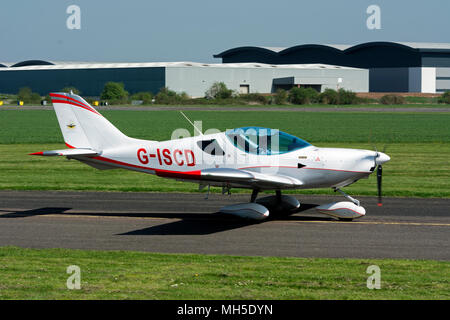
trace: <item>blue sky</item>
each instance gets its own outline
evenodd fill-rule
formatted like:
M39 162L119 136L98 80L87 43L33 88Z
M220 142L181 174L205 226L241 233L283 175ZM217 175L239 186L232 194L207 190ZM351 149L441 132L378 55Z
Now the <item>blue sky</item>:
M109 1L103 0L42 0L38 1L24 0L2 0L0 8L0 62L15 62L30 59L42 59L64 61L182 61L221 62L212 55L233 47L251 45L283 47L307 43L353 44L370 41L450 42L450 0L409 1L401 0L317 0L313 1L271 0L193 0L189 1L171 0L160 1L146 0ZM377 4L381 10L381 30L369 30L366 25L368 5ZM66 12L67 7L74 4L81 8L81 30L69 30L66 26L66 21L69 16Z

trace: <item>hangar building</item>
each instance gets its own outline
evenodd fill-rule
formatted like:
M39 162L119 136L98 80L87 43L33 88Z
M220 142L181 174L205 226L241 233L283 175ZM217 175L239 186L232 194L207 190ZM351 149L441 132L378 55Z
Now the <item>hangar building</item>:
M214 82L224 82L228 88L241 93L274 93L278 88L289 89L295 86L311 87L319 91L329 88L335 89L342 88L356 92L368 92L369 86L369 72L365 69L319 64L286 64L242 63L208 64L189 62L139 63L60 63L36 60L14 64L8 67L4 63L0 70L0 93L17 93L20 88L26 86L43 95L71 86L76 87L84 96L99 96L105 83L109 81L123 82L126 90L132 93L143 91L150 91L156 94L163 86L178 92L184 92L193 97L203 97Z
M450 90L450 43L421 43L399 42L369 42L356 45L327 45L309 44L299 45L287 48L259 47L239 47L230 49L213 56L217 58L221 58L223 63L237 63L254 62L270 64L302 64L319 63L369 69L369 92L416 92L437 93Z

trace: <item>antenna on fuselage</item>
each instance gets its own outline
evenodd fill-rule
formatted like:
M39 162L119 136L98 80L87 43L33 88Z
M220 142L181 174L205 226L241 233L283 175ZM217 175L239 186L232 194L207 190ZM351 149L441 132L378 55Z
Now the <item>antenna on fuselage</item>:
M199 130L191 120L180 110L180 112L183 116L194 128L202 137L203 135L201 131L202 130Z

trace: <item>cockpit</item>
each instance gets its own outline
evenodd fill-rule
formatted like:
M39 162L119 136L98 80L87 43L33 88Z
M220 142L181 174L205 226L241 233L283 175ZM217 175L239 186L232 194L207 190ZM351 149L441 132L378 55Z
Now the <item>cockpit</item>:
M284 132L274 129L259 127L243 127L241 128L232 129L225 132L226 135L233 145L241 150L251 154L264 155L274 155L281 154L301 149L312 145L311 144L299 138Z

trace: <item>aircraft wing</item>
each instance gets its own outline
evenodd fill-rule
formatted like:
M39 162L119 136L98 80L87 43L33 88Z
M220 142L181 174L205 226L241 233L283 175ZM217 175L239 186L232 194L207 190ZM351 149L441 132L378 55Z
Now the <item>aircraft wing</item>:
M96 156L99 154L95 151L90 149L72 148L70 149L64 149L58 150L44 151L33 153L29 154L31 155L50 156Z
M209 169L201 170L200 175L202 181L208 181L222 183L235 184L247 186L254 188L293 188L301 186L303 184L300 180L290 177L284 175L276 174L259 173L240 169L224 168L211 168Z

